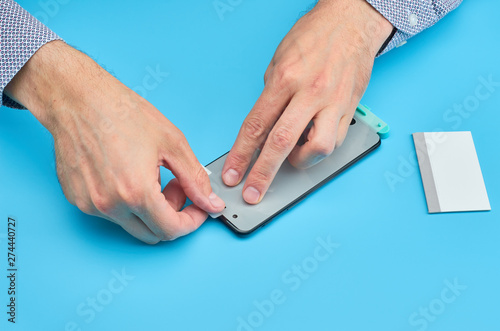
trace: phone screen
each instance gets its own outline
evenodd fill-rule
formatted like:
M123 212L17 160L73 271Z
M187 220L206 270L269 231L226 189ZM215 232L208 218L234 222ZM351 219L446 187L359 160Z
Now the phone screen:
M380 144L380 137L374 130L360 120L353 120L343 144L335 150L332 154L316 165L308 169L295 169L287 160L283 163L268 191L261 202L256 205L247 204L242 197L242 190L248 171L240 184L234 187L229 187L224 184L221 177L222 168L226 159L227 153L205 167L209 170L209 176L213 190L218 195L225 201L226 207L219 219L226 223L234 231L241 234L247 234L255 230L269 221L278 214L286 210L370 152L377 148ZM258 156L254 155L254 161Z

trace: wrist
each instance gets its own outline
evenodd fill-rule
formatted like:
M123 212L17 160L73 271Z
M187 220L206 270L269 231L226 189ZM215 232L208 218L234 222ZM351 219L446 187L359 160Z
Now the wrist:
M70 108L78 108L77 106L90 98L89 86L99 86L104 78L112 77L87 56L61 41L52 41L41 47L29 60L6 87L5 91L7 95L24 106L51 132L54 126L59 120L59 115Z
M380 13L370 4L366 0L362 0L362 5L364 13L365 21L364 27L366 35L370 37L371 41L371 45L370 49L373 53L375 57L381 51L385 48L396 31L393 25Z
M365 29L365 33L369 38L371 43L370 45L370 49L373 53L374 57L387 46L390 38L394 35L395 29L393 25L379 12L369 3L365 0L361 0L362 3L360 5L362 8L363 16L365 20L363 27Z
M342 26L346 29L352 44L358 49L363 49L369 52L370 56L374 58L381 48L391 35L394 28L390 22L365 0L319 0L314 10L320 11L326 15L326 22L329 22L334 27Z

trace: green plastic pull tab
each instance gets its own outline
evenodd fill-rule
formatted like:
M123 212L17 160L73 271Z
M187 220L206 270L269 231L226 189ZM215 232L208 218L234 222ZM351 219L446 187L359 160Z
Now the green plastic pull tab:
M366 105L359 104L356 110L355 114L355 118L362 121L366 124L373 128L380 136L383 139L388 138L390 129L388 124L383 121L373 113L371 111Z

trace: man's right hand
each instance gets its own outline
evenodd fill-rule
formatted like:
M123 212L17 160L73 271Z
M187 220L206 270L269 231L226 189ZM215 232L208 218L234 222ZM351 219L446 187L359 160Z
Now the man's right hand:
M212 192L208 176L196 158L181 131L177 128L151 104L121 83L87 56L60 41L53 41L40 48L9 84L5 90L8 95L28 108L35 116L53 135L56 155L58 177L66 198L85 213L107 219L118 224L135 237L147 243L153 244L163 240L171 240L191 232L198 228L207 217L207 212L216 213L224 210L224 202ZM161 192L159 166L169 168L176 177ZM181 210L188 196L194 204Z

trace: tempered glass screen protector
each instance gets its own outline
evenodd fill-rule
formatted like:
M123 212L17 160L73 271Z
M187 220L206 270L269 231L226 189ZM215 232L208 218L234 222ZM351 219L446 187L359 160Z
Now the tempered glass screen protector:
M380 136L369 126L359 120L352 123L343 144L328 157L318 164L308 169L299 170L290 165L287 160L283 163L268 191L261 202L256 205L247 204L242 197L242 190L247 173L240 184L235 187L228 187L222 182L221 175L223 166L227 153L207 166L210 180L214 192L226 202L226 210L218 217L235 231L244 234L251 232L268 221L281 212L292 206L318 187L342 171L380 145Z

